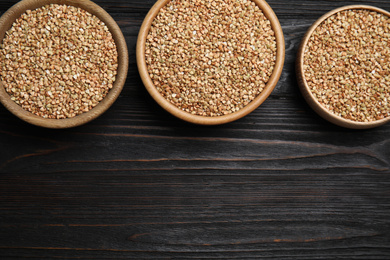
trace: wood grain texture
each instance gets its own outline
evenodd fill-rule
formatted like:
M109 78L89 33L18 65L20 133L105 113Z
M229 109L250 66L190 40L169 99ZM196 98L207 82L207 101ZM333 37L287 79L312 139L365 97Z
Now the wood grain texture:
M278 17L283 29L286 43L286 60L281 79L269 98L256 110L244 118L222 126L196 126L181 121L163 111L151 98L144 88L137 71L135 53L137 34L143 19L155 1L101 0L95 2L105 9L117 22L125 36L129 50L129 71L124 89L115 104L99 118L83 126L71 129L51 130L28 125L0 106L0 259L288 259L390 259L390 124L369 130L349 130L330 124L312 111L299 92L294 71L295 56L302 37L311 24L327 11L348 4L369 4L390 11L390 4L387 0L361 1L268 1ZM14 3L1 1L0 9L1 14Z

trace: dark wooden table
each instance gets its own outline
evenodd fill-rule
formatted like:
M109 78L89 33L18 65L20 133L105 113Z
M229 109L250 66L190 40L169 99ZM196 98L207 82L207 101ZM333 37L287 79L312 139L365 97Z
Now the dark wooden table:
M367 4L390 10L390 2L386 0L357 1L273 0L268 2L277 15L283 28L286 42L286 62L280 81L269 99L247 117L229 124L209 127L192 125L181 121L164 112L149 96L139 78L135 61L136 39L142 20L155 1L96 0L95 2L112 15L122 29L127 41L130 55L130 64L127 82L119 99L103 116L84 126L65 130L51 130L28 125L12 115L1 105L0 114L0 259L277 259L390 259L390 124L371 130L349 130L332 125L315 114L305 102L299 92L294 71L294 61L299 43L308 27L326 11L348 4ZM17 1L0 1L1 14Z

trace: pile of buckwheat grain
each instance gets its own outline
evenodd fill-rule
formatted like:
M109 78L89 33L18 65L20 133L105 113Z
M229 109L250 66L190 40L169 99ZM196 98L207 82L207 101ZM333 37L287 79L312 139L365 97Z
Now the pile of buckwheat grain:
M255 3L249 0L215 0L211 1L189 0L173 0L163 7L155 18L147 37L145 55L149 74L155 86L164 98L179 108L191 114L203 116L221 116L235 112L247 105L259 95L266 85L273 71L276 58L276 41L270 22Z
M330 17L317 27L309 40L304 53L304 76L315 98L329 111L346 119L361 122L368 122L390 117L390 19L385 15L373 11L355 9L340 12Z
M0 47L0 57L1 67L0 76L6 90L13 100L24 109L44 118L60 119L73 117L89 110L96 106L106 95L113 85L117 71L117 49L111 34L105 24L95 16L82 9L71 6L52 4L33 10L28 10L15 21L11 29L7 31L4 40Z

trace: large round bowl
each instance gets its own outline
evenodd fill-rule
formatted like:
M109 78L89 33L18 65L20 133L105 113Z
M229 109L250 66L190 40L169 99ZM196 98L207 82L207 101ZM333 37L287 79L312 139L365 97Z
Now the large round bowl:
M276 52L276 60L273 72L262 92L251 102L241 109L233 113L221 116L206 116L194 115L184 111L172 104L161 95L154 85L149 75L145 58L146 40L153 21L160 11L170 0L158 0L148 13L141 27L138 38L136 52L138 69L142 80L147 90L154 100L163 108L171 114L185 121L196 124L207 125L215 125L222 124L234 121L243 117L250 113L263 103L271 93L275 87L280 77L283 68L285 53L285 46L283 32L277 17L270 6L263 0L253 0L262 11L271 24L271 26L275 34L277 51Z
M370 6L364 5L350 5L335 9L327 13L321 17L309 28L304 37L299 48L296 63L296 71L298 83L301 92L305 100L316 113L326 120L336 125L347 128L354 129L367 129L377 127L382 125L390 121L390 117L387 117L373 121L367 122L354 121L349 119L344 118L335 114L331 112L326 108L320 104L313 94L311 90L305 77L304 71L304 67L305 49L313 33L320 24L333 15L343 11L350 10L361 9L373 11L383 14L390 17L390 13L382 9Z
M112 17L102 8L96 4L88 0L22 0L13 6L0 17L0 42L2 42L5 35L6 31L10 29L15 20L28 10L32 10L50 4L64 4L80 8L94 15L104 22L110 31L116 44L118 55L118 66L116 78L113 87L99 104L90 110L74 117L63 119L46 119L25 110L11 99L0 81L0 101L9 111L21 119L29 123L39 126L49 128L66 128L75 127L86 123L96 118L106 111L114 102L118 97L124 85L127 76L128 66L128 52L126 43L123 35L119 27Z

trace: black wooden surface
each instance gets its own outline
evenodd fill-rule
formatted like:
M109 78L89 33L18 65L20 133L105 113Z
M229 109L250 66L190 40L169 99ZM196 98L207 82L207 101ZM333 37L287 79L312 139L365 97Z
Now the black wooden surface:
M95 2L112 15L123 31L129 48L130 60L128 79L120 98L103 116L84 126L65 130L42 129L22 122L0 105L0 259L301 259L390 259L390 125L363 131L349 130L332 125L315 114L304 101L298 89L294 72L294 61L299 43L308 27L323 14L332 9L349 4L367 4L390 10L389 0L357 1L304 1L274 0L268 1L278 17L283 28L286 42L286 62L280 81L269 99L247 117L227 125L207 127L188 124L165 113L147 94L139 77L135 61L135 49L137 34L143 19L155 1L96 0ZM17 1L0 1L1 14Z

